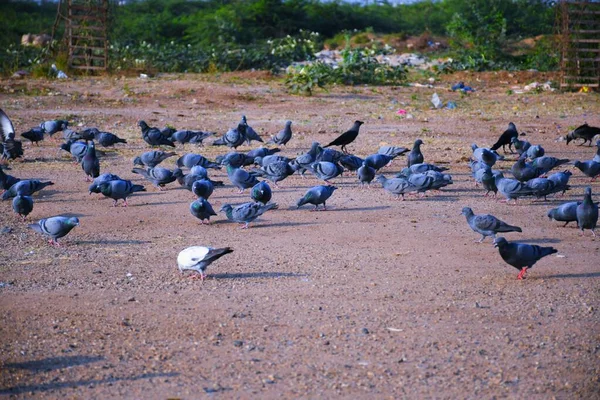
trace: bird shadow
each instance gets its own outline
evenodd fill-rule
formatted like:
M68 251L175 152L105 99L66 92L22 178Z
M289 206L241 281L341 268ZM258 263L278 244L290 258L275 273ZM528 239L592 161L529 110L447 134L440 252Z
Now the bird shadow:
M104 357L100 356L63 356L59 357L51 357L37 360L15 363L8 363L4 364L4 368L9 369L19 369L33 371L33 372L48 371L83 365L104 360Z
M262 228L283 227L299 226L308 225L314 225L317 223L311 222L281 222L279 223L271 223L252 225L252 229Z
M135 204L131 204L128 206L135 207L151 206L158 205L167 205L180 204L184 204L187 202L183 201L167 201L163 202L155 202L149 203Z
M554 238L535 238L531 239L521 239L517 240L518 242L523 243L537 243L541 244L548 243L560 243L561 241L560 239Z
M558 274L541 277L539 278L548 279L555 279L576 278L591 278L600 277L600 272L592 272L588 273L583 273L565 274L567 273L562 274Z
M211 274L211 277L218 279L249 279L258 278L256 279L267 278L271 279L274 278L286 278L284 277L294 278L307 277L309 274L303 274L288 272L250 272L246 273L227 273Z
M103 244L116 245L131 245L151 243L150 241L142 240L84 240L82 241L77 241L77 244L86 244L99 245Z
M372 207L344 207L327 209L327 211L337 211L341 212L348 211L371 211L387 209L391 207L392 206L374 206Z

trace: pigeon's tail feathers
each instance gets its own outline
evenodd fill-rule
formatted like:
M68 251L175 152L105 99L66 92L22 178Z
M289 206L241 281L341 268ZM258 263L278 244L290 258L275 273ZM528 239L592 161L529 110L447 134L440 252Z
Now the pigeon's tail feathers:
M117 137L115 142L118 143L125 143L126 145L127 141L124 139L118 138Z
M498 229L497 232L522 232L522 230L520 227L516 226L508 225L509 224L505 224Z
M132 173L140 174L141 175L148 179L152 179L151 178L146 170L142 168L133 168L132 171Z
M135 184L131 187L132 194L134 192L139 192L146 191L146 189L143 185Z
M558 252L558 250L553 247L539 247L540 257L538 258L541 258L549 255L554 254Z

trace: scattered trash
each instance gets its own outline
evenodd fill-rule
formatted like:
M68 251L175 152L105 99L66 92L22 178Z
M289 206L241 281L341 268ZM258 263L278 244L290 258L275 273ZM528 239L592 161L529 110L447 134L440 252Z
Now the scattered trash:
M473 92L476 90L471 87L464 84L464 82L460 81L451 87L451 90L454 91L459 90L465 93L469 92Z
M443 104L437 93L434 93L432 96L431 101L433 105L436 109L438 109L442 108Z
M406 115L407 113L407 111L403 109L399 109L397 112L398 115Z
M28 71L20 70L13 73L14 74L10 77L13 79L22 79L26 77L29 73Z
M0 288L2 288L7 287L11 285L9 282L0 282Z
M52 72L55 74L58 79L66 79L69 77L62 71L57 69L56 65L52 63L51 68Z
M578 92L581 93L588 93L589 91L589 87L585 86L582 86L579 90Z
M554 91L555 89L551 87L551 83L552 82L548 81L542 84L538 82L534 82L524 86L523 90L527 92L532 91Z
M148 75L143 73L141 73L139 77L141 79L148 79Z
M445 109L456 109L456 107L457 107L455 102L449 101L446 105Z

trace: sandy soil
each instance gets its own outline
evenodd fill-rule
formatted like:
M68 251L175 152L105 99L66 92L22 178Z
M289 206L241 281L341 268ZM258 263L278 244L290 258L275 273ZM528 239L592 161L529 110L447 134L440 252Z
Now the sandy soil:
M366 121L357 140L349 149L362 157L374 152L382 144L409 146L421 137L426 161L449 165L455 184L423 199L394 200L378 186L362 191L350 173L333 181L340 188L329 201L330 212L310 212L308 205L296 211L295 202L317 179L292 176L273 192L280 209L268 212L246 231L219 215L211 226L203 226L188 213L194 195L172 183L163 193L147 184L148 192L131 196L129 208L111 208L112 200L89 194L82 170L57 150L61 134L37 147L26 144L24 162L11 162L13 176L53 180L56 185L36 195L31 221L58 214L76 215L82 223L63 239L65 248L51 248L12 213L9 201L1 204L0 289L0 397L29 398L335 398L600 398L599 240L547 219L546 210L564 201L579 199L590 180L573 168L572 189L565 197L541 201L525 200L514 206L483 197L481 189L474 188L466 163L472 142L489 147L511 120L550 155L590 160L596 148L570 146L556 139L584 121L600 126L599 95L570 93L510 94L506 91L546 77L464 73L460 78L479 89L468 97L447 91L447 83L460 77L447 77L437 88L336 88L309 98L288 95L279 83L254 73L216 76L169 76L144 81L134 78L92 78L66 81L0 81L0 103L20 133L46 119L67 118L76 125L97 126L129 140L102 157L102 170L144 184L140 176L131 173L132 157L147 150L135 122L144 118L150 125L225 131L246 114L250 124L265 137L278 131L287 119L293 120L294 137L282 154L293 156L305 151L314 139L324 144L348 128L355 119ZM504 263L488 239L480 245L460 212L464 205L521 226L524 232L506 234L508 240L555 246L560 252L539 262L524 281L516 281L517 270ZM177 252L190 245L231 246L235 251L211 265L205 283L180 276L176 266ZM250 199L227 186L216 190L210 200L217 211L224 202L240 203ZM459 105L455 110L431 110L429 100L434 91ZM177 150L180 155L193 150L212 158L227 151L221 147L189 148ZM402 157L382 171L389 176L406 165ZM414 116L401 120L395 112L402 107ZM514 155L499 167L510 169ZM598 201L600 183L591 184ZM224 171L211 176L227 181ZM173 168L174 157L163 164Z

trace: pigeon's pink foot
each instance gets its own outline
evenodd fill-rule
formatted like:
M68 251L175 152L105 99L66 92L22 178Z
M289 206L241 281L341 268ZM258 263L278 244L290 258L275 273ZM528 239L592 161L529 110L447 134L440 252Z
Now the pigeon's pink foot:
M518 275L517 278L519 280L525 279L526 271L527 273L527 269L525 266Z

